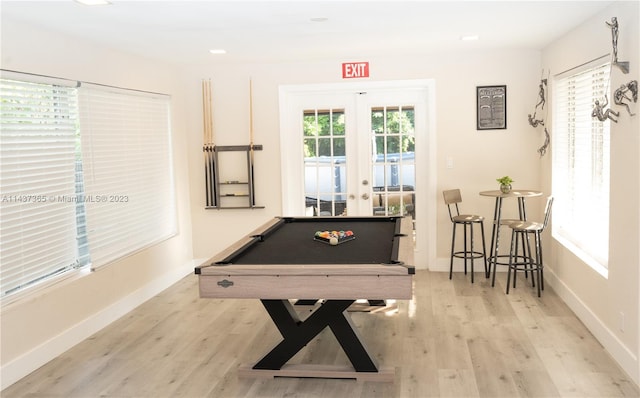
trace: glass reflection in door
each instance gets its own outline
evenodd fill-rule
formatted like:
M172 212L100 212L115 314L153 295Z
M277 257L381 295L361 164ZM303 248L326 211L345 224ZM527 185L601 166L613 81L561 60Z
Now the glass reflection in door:
M345 114L344 109L315 109L303 111L303 121L304 182L306 215L321 216L338 216L346 214L346 189L347 185L345 141Z
M410 216L415 220L415 112L413 106L386 106L371 108L372 152L372 177L373 181L372 204L374 215L392 216L397 215Z

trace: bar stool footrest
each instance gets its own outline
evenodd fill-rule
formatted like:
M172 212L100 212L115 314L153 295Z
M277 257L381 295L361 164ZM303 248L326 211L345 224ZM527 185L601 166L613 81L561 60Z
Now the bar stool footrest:
M516 271L534 271L543 268L533 261L533 263L527 262L521 262L517 261L515 262L510 263L512 264L507 264L509 267Z
M458 258L465 259L481 259L485 257L485 254L481 252L475 251L471 252L471 251L464 252L464 251L453 252L452 256Z

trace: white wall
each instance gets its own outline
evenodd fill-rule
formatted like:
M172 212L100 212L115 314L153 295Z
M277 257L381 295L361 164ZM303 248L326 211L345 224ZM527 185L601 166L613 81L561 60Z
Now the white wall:
M211 64L193 66L184 72L189 114L188 139L194 233L194 255L203 258L212 255L267 219L281 214L280 147L278 87L284 85L330 83L341 82L341 59L314 63L284 63L244 65L240 67ZM521 50L481 52L471 50L464 54L418 55L411 57L369 58L372 81L419 79L434 79L436 87L436 138L437 146L436 195L427 199L436 206L437 217L427 221L437 224L437 248L430 258L418 256L417 267L448 270L448 255L451 227L441 193L443 189L459 187L463 190L464 210L493 215L493 199L479 196L478 191L499 188L495 178L508 174L516 179L515 187L540 189L539 156L536 151L545 138L528 124L527 114L532 112L537 99L540 73L540 52ZM262 210L204 210L204 173L202 165L202 121L200 95L202 78L212 79L216 144L247 144L249 139L249 79L253 80L253 96L255 143L264 145L264 150L256 154L257 203L267 206ZM476 131L475 90L477 85L507 84L508 94L508 128L504 130ZM454 158L454 169L445 169L446 157ZM541 205L531 201L531 215L538 211ZM212 228L225 232L221 234L212 232Z
M172 284L188 273L193 272L188 173L186 162L185 128L184 93L176 79L177 71L157 63L85 42L80 38L66 37L2 19L2 68L6 69L85 81L168 94L172 95L172 122L178 221L178 234L174 237L87 275L69 279L3 307L1 311L1 359L3 388L32 371Z
M608 279L602 276L554 240L548 239L551 249L548 266L550 272L545 273L550 282L594 334L637 383L640 379L638 360L640 331L638 327L640 307L639 284L640 278L639 267L640 217L639 166L640 135L639 116L630 117L624 108L614 106L610 97L612 108L620 113L619 123L611 123L610 250ZM639 2L617 2L543 50L542 65L554 75L612 52L611 31L606 24L615 15L619 20L618 55L619 61L629 61L631 68L629 74L623 74L616 66L612 70L611 85L612 91L631 80L638 80L640 75L640 61ZM548 191L551 186L551 155L544 160L542 171L543 187ZM634 104L632 108L640 115L640 105ZM620 323L624 313L624 328Z

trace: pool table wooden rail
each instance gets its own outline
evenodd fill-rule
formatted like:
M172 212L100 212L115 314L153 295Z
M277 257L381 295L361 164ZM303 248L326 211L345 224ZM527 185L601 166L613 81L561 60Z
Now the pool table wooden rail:
M298 299L302 298L345 299L365 298L378 300L391 299L412 299L412 275L406 273L406 268L404 275L328 275L324 274L304 275L200 275L199 282L200 298L240 298L263 299Z
M412 277L414 272L413 241L411 219L402 219L398 260L402 264L267 264L238 264L220 265L216 264L252 241L253 237L276 223L277 219L268 222L207 261L195 271L199 276L199 289L201 298L294 299L305 298L342 299L367 298L372 299L412 299Z

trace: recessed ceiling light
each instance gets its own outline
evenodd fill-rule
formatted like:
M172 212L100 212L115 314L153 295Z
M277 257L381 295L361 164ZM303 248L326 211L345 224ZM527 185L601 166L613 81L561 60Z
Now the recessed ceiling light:
M465 35L460 37L460 40L465 41L474 41L479 40L479 36L477 35Z
M326 17L314 17L310 18L310 21L315 22L324 22L328 21L328 18Z
M111 4L109 1L105 0L74 0L78 3L89 6L105 5L109 5Z
M208 51L212 54L226 54L226 50L222 49L212 49Z

